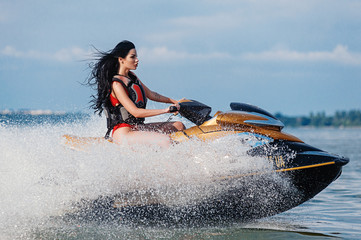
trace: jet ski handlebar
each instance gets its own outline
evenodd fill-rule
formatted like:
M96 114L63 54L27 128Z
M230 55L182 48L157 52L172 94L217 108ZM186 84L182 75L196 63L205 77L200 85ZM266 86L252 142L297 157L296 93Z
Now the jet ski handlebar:
M169 112L172 113L179 111L178 110L176 106L170 106L169 108Z
M186 99L184 100L183 100L179 103L180 107L179 111L178 112L184 117L192 122L197 125L200 125L211 118L210 114L212 109L208 106L204 104L194 100L190 100Z
M196 100L184 99L179 102L180 107L179 111L175 106L170 106L170 112L174 111L178 111L181 115L192 122L197 125L201 125L206 121L212 118L210 115L212 108ZM268 112L258 107L251 105L243 103L232 102L230 105L232 111L242 111L261 114L267 116L273 120L279 121L277 118ZM281 128L283 128L283 124L281 124Z

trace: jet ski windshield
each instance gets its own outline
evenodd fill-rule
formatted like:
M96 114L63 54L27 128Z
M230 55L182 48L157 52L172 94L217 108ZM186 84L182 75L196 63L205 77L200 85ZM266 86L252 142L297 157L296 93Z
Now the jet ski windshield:
M241 111L252 112L262 114L272 118L278 120L278 119L268 112L260 108L249 104L234 102L233 102L230 104L231 110L236 111Z
M202 124L206 121L210 119L211 119L210 113L212 109L208 106L204 104L194 100L185 100L179 103L180 107L179 113L184 117L192 122L197 125L201 125Z

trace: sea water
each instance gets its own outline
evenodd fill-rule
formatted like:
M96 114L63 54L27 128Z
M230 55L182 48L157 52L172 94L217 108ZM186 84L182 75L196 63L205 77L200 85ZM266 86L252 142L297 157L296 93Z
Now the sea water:
M0 239L263 239L297 238L302 239L326 239L335 238L356 239L360 238L361 196L360 184L361 156L361 129L285 129L306 142L327 151L350 157L351 161L345 168L341 177L313 199L293 209L279 215L250 222L213 223L209 225L166 226L162 225L132 224L72 221L64 221L62 217L74 211L74 203L80 202L84 199L93 199L122 192L144 192L151 191L155 200L168 206L180 206L196 202L223 191L227 186L214 184L213 176L224 176L240 169L245 172L269 167L264 159L250 159L246 154L248 147L232 139L224 139L211 144L195 141L179 144L168 149L161 149L156 146L137 147L121 146L109 143L95 144L85 151L75 151L64 145L63 135L67 134L85 137L96 137L103 136L105 132L105 118L83 114L42 116L26 115L0 115ZM145 203L154 199L144 199Z

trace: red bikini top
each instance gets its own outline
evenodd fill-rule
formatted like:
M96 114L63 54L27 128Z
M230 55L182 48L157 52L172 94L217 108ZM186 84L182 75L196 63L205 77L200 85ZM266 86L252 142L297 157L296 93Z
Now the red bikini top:
M110 95L110 101L113 106L118 106L116 105L120 104L119 100L111 94ZM122 83L122 85L129 96L128 90L123 82L122 82L118 80L118 82Z
M111 94L110 95L110 101L113 107L114 106L118 106L116 105L120 104L119 100Z

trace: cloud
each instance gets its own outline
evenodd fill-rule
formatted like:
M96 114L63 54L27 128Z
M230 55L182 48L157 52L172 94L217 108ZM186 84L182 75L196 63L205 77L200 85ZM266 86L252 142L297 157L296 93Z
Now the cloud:
M166 44L171 42L173 45L177 43L180 45L186 41L192 39L197 39L216 35L220 35L226 32L232 31L232 29L237 29L237 26L244 21L239 19L243 17L234 14L221 12L216 14L210 15L205 15L185 16L172 18L162 23L163 29L158 29L151 32L147 34L143 37L154 44L159 44L161 43Z
M324 61L340 63L348 65L361 65L361 53L353 53L349 51L347 46L339 44L331 51L318 51L302 52L285 49L276 49L268 51L257 53L247 53L242 55L242 58L246 60L259 61L281 61L304 62L326 62Z
M67 61L77 60L82 59L80 60L88 59L91 54L91 52L78 47L71 47L73 48L68 48L62 49L54 53L52 56L55 60L60 61L66 62Z
M49 60L63 62L68 62L78 60L88 59L91 53L88 51L78 47L64 48L52 53L37 51L35 50L21 51L12 46L7 46L0 50L0 55L16 58L26 59L45 60Z
M151 63L155 58L157 62L174 62L182 60L192 61L217 59L228 60L254 61L273 62L279 61L296 62L331 62L348 65L361 65L361 53L353 52L349 51L347 46L339 44L331 51L314 51L304 52L292 50L281 47L277 47L273 49L261 52L250 52L237 55L233 55L226 52L218 52L192 53L184 51L178 51L170 49L166 46L163 46L151 48L140 48L138 51L141 62L142 61ZM89 59L91 55L91 52L78 47L64 48L52 53L42 52L33 50L21 51L11 46L7 46L0 50L0 55L16 58L42 60L48 60L62 62L69 62L79 60Z
M139 52L139 56L141 60L143 60L147 62L150 62L155 59L157 61L164 61L168 62L182 60L205 60L217 58L226 59L232 57L227 53L216 52L204 53L192 53L181 51L169 50L167 47L163 46L162 47L148 48L140 48L138 52Z
M338 45L331 51L316 51L302 52L293 50L278 48L266 51L255 53L245 53L238 55L232 55L228 53L222 52L196 53L192 53L181 51L171 50L164 46L152 48L139 48L139 54L141 61L150 62L155 59L158 61L169 62L183 60L192 61L217 59L237 61L251 61L274 62L279 61L304 63L309 62L331 62L348 65L361 65L361 54L359 53L350 52L347 46L342 45Z

